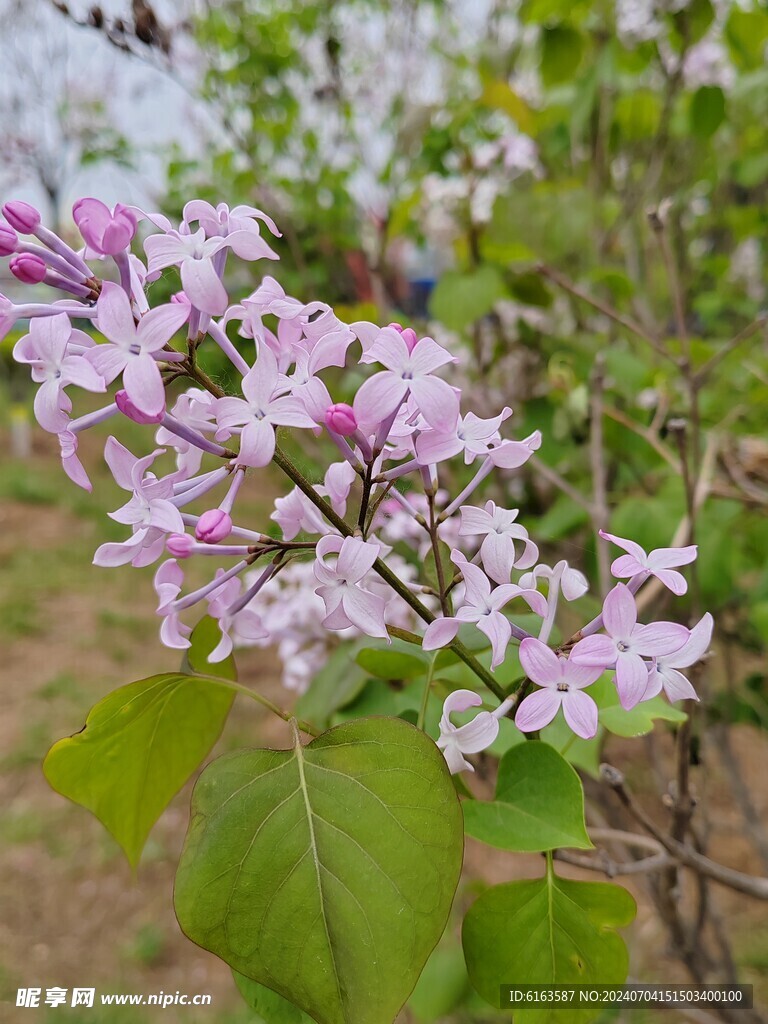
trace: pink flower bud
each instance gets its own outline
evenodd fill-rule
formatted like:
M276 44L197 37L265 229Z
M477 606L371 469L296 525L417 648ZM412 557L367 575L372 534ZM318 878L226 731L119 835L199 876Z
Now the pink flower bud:
M135 236L137 221L133 213L121 204L117 205L112 212L100 201L94 198L82 198L73 205L73 217L84 240L89 248L103 255L117 255L125 250Z
M18 237L13 229L6 225L0 224L0 256L4 257L11 255L16 251L18 244Z
M328 428L338 434L344 436L348 436L354 433L358 426L356 418L352 407L344 403L338 403L331 406L326 410L325 417L325 423Z
M186 558L191 555L195 545L193 538L185 534L173 534L167 538L166 545L168 552L176 558Z
M195 529L195 534L198 540L204 543L216 544L228 537L232 529L232 520L229 514L219 509L211 509L201 515Z
M41 216L38 210L26 202L20 201L12 201L7 203L2 207L2 211L9 224L16 230L25 234L34 233L41 221Z
M21 253L12 256L9 262L9 268L12 274L20 281L25 284L40 284L46 277L47 267L44 261L37 255L26 253Z
M132 401L125 390L121 389L115 393L115 403L120 411L128 418L135 422L143 425L158 424L162 422L164 415L164 411L152 416L148 415L137 408Z
M409 352L412 352L418 341L418 337L415 331L411 328L403 328L398 322L393 322L386 326L394 329L401 334Z

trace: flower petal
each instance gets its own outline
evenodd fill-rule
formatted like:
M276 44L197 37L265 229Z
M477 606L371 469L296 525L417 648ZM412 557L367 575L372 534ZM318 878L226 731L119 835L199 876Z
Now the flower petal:
M648 669L645 662L636 654L626 651L618 656L616 664L616 684L622 706L625 710L629 710L643 699L648 683Z
M435 620L427 626L422 642L423 649L429 651L444 647L456 637L459 627L459 621L453 617L442 617Z
M523 699L515 715L515 723L522 732L532 732L543 728L553 720L561 704L561 694L554 690L547 688L536 691Z
M562 680L565 662L557 657L553 650L542 642L534 638L524 638L520 644L519 655L522 667L531 680L541 686L553 687Z
M603 619L606 630L616 639L625 639L629 637L637 622L637 610L634 597L626 585L619 582L609 593L605 599L603 606Z
M131 401L139 411L150 417L162 413L165 407L165 390L159 368L152 356L143 352L139 355L130 357L127 362L123 374L123 385Z
M565 720L574 733L584 739L590 739L596 735L598 726L598 709L594 700L589 696L580 690L571 690L565 694L562 703Z

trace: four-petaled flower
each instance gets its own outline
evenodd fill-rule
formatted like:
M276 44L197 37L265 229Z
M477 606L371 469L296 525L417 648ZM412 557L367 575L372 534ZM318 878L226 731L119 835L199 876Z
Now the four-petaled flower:
M429 337L420 338L411 349L403 335L393 328L383 328L362 358L363 362L379 362L387 368L365 381L358 391L353 404L355 416L364 429L376 426L395 412L406 398L410 395L427 423L437 429L452 430L458 419L459 401L455 390L444 381L431 375L441 366L454 361L454 357Z
M228 295L212 258L221 250L231 244L228 238L218 236L207 239L205 230L201 228L195 233L184 235L173 229L161 234L149 235L144 245L148 258L147 270L150 275L174 265L179 267L183 291L196 309L212 315L219 315L225 312L228 302Z
M611 571L614 577L622 579L642 575L653 575L678 597L687 593L687 582L681 573L674 571L675 567L689 564L695 560L697 553L697 545L682 547L658 548L648 553L636 542L600 530L600 536L625 550L627 554L617 557L611 565Z
M242 389L245 399L230 397L221 398L217 403L216 414L218 427L217 438L228 437L233 428L242 427L238 463L252 467L266 466L272 459L275 451L275 426L279 425L311 428L316 425L306 412L303 404L298 398L288 395L281 395L278 386L278 364L271 350L263 345L256 363L242 380Z
M455 712L460 713L482 704L482 698L475 692L464 689L453 691L446 699L440 721L440 734L436 744L443 752L451 774L455 774L465 770L473 772L475 768L465 759L464 754L477 753L489 747L496 739L499 729L499 722L490 711L481 711L469 722L461 726L455 726L450 719L450 713Z
M628 711L644 698L648 683L648 668L643 659L664 656L678 651L689 638L691 632L681 624L670 622L657 622L647 625L637 625L637 609L633 595L625 584L619 583L608 594L603 605L603 622L608 635L593 635L580 640L574 647L570 656L575 664L607 669L615 666L617 688L622 706Z
M97 345L89 351L88 358L107 383L111 383L122 371L124 388L134 407L149 417L157 416L165 407L165 391L161 375L154 354L160 352L189 316L189 307L180 303L170 303L156 307L148 312L136 324L127 294L118 285L105 281L97 306L97 326L110 344Z
M515 716L515 723L522 732L529 732L542 729L552 721L561 707L567 724L575 734L585 739L593 737L597 733L598 711L595 701L582 690L595 682L604 669L600 666L585 666L576 664L573 660L558 657L550 647L534 638L526 638L520 644L520 662L528 677L541 688L523 699Z
M461 506L461 521L460 536L483 536L480 553L484 569L490 578L500 584L509 583L511 568L528 569L538 558L538 548L529 538L527 529L515 521L519 513L519 509L507 510L499 507L490 499L483 509L472 506ZM518 559L515 546L515 540L523 542L523 549Z
M663 690L670 701L689 699L699 699L689 680L679 670L693 665L703 657L710 645L713 627L713 619L710 613L706 613L698 623L691 629L688 641L678 650L668 655L657 657L650 668L647 688L643 699L650 699Z
M103 566L116 566L132 561L134 565L148 565L162 553L166 534L184 534L184 524L178 508L169 500L173 493L173 479L169 477L159 479L147 471L155 459L165 449L159 449L139 460L113 437L109 437L105 449L105 458L118 485L133 494L128 502L109 516L117 522L132 526L134 535L125 542L102 544L95 553L94 563Z
M36 318L31 321L29 332L15 344L13 354L16 361L31 365L32 380L41 384L34 399L35 416L42 429L58 434L66 429L72 404L62 389L70 385L76 385L92 392L102 392L106 390L105 380L82 353L94 347L94 341L84 332L72 329L69 318L64 312L55 316ZM81 352L72 349L76 344Z
M360 584L380 554L379 544L353 537L325 536L317 544L314 571L315 577L320 584L315 591L324 601L326 609L325 626L330 629L339 630L354 626L367 635L375 637L388 638L384 615L386 604L382 598L368 592ZM331 567L326 560L328 555L338 555L335 565Z
M467 561L459 551L453 551L451 557L463 575L465 591L464 602L455 615L437 618L428 625L424 635L422 645L424 650L433 650L446 646L455 638L462 623L472 623L491 640L492 654L491 669L495 668L503 662L511 636L511 625L509 619L500 611L508 602L517 597L521 597L537 615L545 616L547 608L546 602L540 593L530 590L525 590L514 584L508 583L499 586L492 590L490 581L482 569Z

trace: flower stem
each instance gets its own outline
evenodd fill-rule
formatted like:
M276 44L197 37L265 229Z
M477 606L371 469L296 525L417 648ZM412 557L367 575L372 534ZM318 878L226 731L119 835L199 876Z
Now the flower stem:
M311 483L278 445L275 450L273 461L293 482L323 514L330 523L344 536L352 536L354 531L349 525L315 489ZM422 620L428 623L432 622L436 617L385 564L381 559L377 559L372 567L378 574L416 613ZM492 675L471 653L460 640L454 639L449 646L499 700L503 701L507 696L503 688Z

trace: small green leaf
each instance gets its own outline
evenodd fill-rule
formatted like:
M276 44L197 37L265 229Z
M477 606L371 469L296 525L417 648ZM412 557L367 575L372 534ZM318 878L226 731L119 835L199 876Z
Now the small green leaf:
M636 913L635 901L625 889L609 883L572 881L557 877L550 868L543 879L508 883L488 889L471 907L465 918L462 935L466 961L471 982L487 1002L499 1008L501 985L546 984L621 984L627 979L628 957L625 943L614 929L628 925ZM602 1009L570 1010L564 1015L561 1009L515 1010L515 1024L558 1024L566 1016L569 1024L586 1024L600 1015Z
M564 23L542 29L540 71L544 85L548 87L572 80L581 62L584 51L584 36L576 29Z
M316 726L325 727L329 724L334 712L355 700L365 686L369 674L357 664L355 659L362 646L362 641L351 643L344 643L335 649L322 669L314 676L308 690L298 699L295 710L296 715L309 721Z
M432 292L429 305L431 314L451 330L461 331L490 312L497 301L505 297L506 293L502 277L497 269L489 265L485 265L470 273L463 273L452 271L443 274Z
M253 1024L312 1024L312 1018L282 996L257 982L233 970L233 976L239 991L246 1003L257 1015L257 1019Z
M338 726L302 747L297 737L292 750L245 750L218 759L203 772L193 794L192 820L176 878L175 906L182 929L195 942L220 956L235 970L281 994L322 1024L390 1024L410 993L445 927L462 862L461 808L443 757L426 734L395 718L369 718Z
M368 645L357 654L356 662L370 676L387 680L408 680L418 678L425 675L432 657L417 646L395 639L389 645L384 642L378 645Z
M583 789L577 773L555 749L539 741L529 741L512 747L500 760L495 799L491 801L474 800L464 803L465 830L467 834L497 848L520 852L546 851L559 847L592 848L585 826Z
M687 716L684 712L670 704L660 696L641 702L629 711L625 710L621 705L616 687L608 676L603 676L589 688L589 694L598 703L600 723L610 732L621 737L635 737L647 734L653 730L655 718L675 723L684 722Z
M701 86L694 94L691 100L690 111L690 124L692 133L701 138L710 138L725 120L726 112L725 95L721 87L709 85L711 86Z
M42 767L51 788L91 811L104 825L122 847L132 866L136 867L150 830L172 798L211 750L221 732L236 693L224 685L182 673L168 673L141 680L116 689L92 708L83 730L56 743L49 752ZM220 639L214 622L207 618L195 629L188 655L189 664L210 672L207 656ZM224 677L235 678L234 662L230 659L214 667Z
M768 37L768 14L764 9L745 10L733 4L726 21L724 34L731 57L739 68L747 70L757 69L763 66L766 41Z

